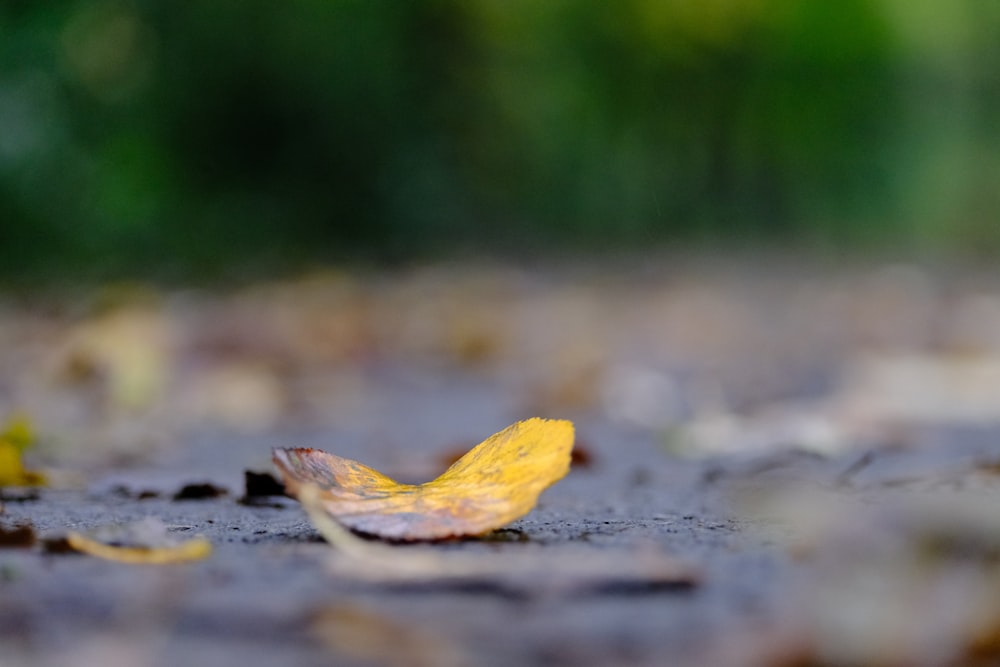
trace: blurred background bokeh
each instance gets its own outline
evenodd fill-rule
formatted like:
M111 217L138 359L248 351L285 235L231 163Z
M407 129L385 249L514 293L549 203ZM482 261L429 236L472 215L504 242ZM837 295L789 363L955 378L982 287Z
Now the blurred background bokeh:
M55 461L104 450L128 460L152 442L168 451L202 426L261 436L262 443L222 438L265 459L280 429L314 429L316 444L386 465L415 443L471 442L526 416L569 417L597 452L618 447L628 429L672 450L717 451L790 444L824 451L903 439L927 423L1000 424L1000 283L989 261L1000 249L1000 5L969 0L708 0L572 0L303 0L280 4L249 0L173 3L134 0L4 1L0 11L0 417L23 413L36 425Z
M280 4L243 0L177 4L127 0L8 1L0 5L0 274L4 281L136 275L172 279L280 271L330 261L382 263L473 254L513 256L655 248L738 248L780 245L811 250L889 250L896 253L988 253L1000 248L1000 122L1000 6L971 0L932 2L901 0L718 0L696 3L657 0L528 2L521 0L306 0Z

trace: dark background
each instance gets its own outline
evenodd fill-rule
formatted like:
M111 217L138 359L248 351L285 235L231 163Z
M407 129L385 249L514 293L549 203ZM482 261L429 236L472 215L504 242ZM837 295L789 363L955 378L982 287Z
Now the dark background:
M326 262L387 263L448 257L532 257L654 248L744 249L778 245L797 251L987 255L1000 248L1000 122L1000 5L969 0L927 4L896 0L716 0L712 2L465 0L304 0L286 3L239 0L176 3L114 0L44 2L9 0L0 5L0 280L138 277L175 279L268 274Z

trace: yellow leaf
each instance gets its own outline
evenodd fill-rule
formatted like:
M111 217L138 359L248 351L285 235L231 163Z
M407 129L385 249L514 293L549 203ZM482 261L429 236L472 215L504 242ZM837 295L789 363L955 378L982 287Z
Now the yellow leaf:
M45 477L40 473L27 470L23 467L22 452L34 443L34 433L30 420L22 415L14 415L9 419L0 435L0 487L7 486L40 486L46 483Z
M275 449L274 460L289 493L298 499L305 485L319 486L319 501L323 508L345 526L359 532L397 540L425 540L484 534L525 515L534 507L541 492L568 473L574 437L573 425L570 421L533 418L517 423L492 436L466 454L435 480L421 485L402 484L360 463L314 449Z
M0 438L22 451L31 446L35 440L35 435L33 426L30 419L25 414L15 414L10 417L5 425L2 433L0 433Z
M72 531L67 534L67 540L72 548L83 553L109 560L133 564L170 564L203 559L209 556L212 550L210 542L204 538L195 538L170 547L139 547L117 546L102 543Z
M130 524L105 526L95 530L91 536L71 530L65 538L72 548L83 553L109 560L133 564L170 564L203 559L211 555L212 547L208 540L200 536L179 542L169 534L165 525L153 516Z

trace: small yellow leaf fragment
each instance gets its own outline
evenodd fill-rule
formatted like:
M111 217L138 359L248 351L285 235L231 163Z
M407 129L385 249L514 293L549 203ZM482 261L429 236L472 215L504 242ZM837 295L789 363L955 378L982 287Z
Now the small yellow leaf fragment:
M68 533L66 539L72 548L83 553L114 561L139 564L168 564L202 559L208 557L212 551L211 542L201 537L180 541L176 540L164 523L155 517L147 517L134 523L107 525L96 528L87 535L74 531Z
M118 546L103 543L85 536L75 531L70 531L67 535L67 541L72 548L80 552L108 560L132 564L151 564L155 565L170 564L206 559L212 552L211 544L207 539L198 537L174 545L162 547Z
M17 413L11 416L5 425L2 433L0 433L0 438L9 443L19 450L23 451L32 445L36 440L34 429L30 419L26 415Z
M34 443L35 438L33 428L29 419L23 415L15 415L9 418L0 434L0 487L9 486L40 486L46 484L46 479L41 473L25 470L22 460L22 453Z
M289 493L301 500L302 490L311 484L319 488L317 503L341 524L356 531L395 540L428 540L484 534L525 515L533 509L541 492L567 474L574 440L574 426L570 421L534 418L517 423L492 436L466 454L435 480L419 485L402 484L360 463L314 449L275 449L274 460Z

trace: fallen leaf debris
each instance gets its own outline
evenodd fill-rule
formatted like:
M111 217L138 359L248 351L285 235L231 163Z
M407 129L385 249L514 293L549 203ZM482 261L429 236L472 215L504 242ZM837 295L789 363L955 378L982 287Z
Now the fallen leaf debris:
M28 524L20 524L10 527L10 528L0 525L0 548L29 548L34 546L37 538L33 527Z
M246 505L274 504L272 498L286 496L285 486L270 473L266 472L260 473L245 469L244 474L245 491L243 496L237 501Z
M203 537L179 540L169 533L167 526L153 516L130 524L104 526L87 533L69 531L66 536L67 543L77 551L104 559L125 563L162 565L205 559L212 553L211 543Z
M504 525L526 514L534 507L541 492L567 474L575 431L570 421L534 418L517 423L492 436L466 454L435 480L419 485L402 484L360 463L314 449L275 449L274 461L290 494L300 499L302 490L308 484L320 488L320 502L326 511L350 528L359 532L395 540L428 540L481 535Z
M177 501L202 500L218 498L228 494L228 490L219 486L207 482L205 483L194 483L185 485L173 495L172 500Z
M34 444L35 438L34 429L30 421L25 415L15 414L9 418L0 435L0 487L11 486L43 486L47 481L43 474L25 468L22 459L23 453Z

